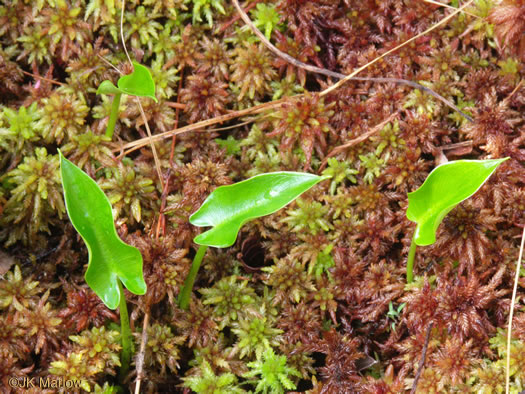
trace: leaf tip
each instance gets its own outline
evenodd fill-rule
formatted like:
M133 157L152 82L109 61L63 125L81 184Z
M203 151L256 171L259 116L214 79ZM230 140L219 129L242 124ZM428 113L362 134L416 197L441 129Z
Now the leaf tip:
M100 95L101 94L115 94L122 93L122 91L114 85L111 81L107 80L103 80L100 84L97 89L96 94Z

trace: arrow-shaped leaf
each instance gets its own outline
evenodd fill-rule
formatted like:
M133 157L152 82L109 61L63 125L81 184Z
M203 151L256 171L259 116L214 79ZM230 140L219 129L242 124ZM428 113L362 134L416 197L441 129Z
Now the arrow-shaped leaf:
M60 151L60 166L67 212L72 224L82 237L88 249L89 255L88 269L85 275L86 282L90 287L110 309L116 309L122 295L119 290L118 280L120 279L124 285L130 292L140 295L146 293L146 284L143 277L142 268L142 257L138 249L124 243L117 235L113 220L110 202L94 180L63 156Z
M155 95L155 84L148 68L136 62L133 62L134 70L131 74L121 76L117 83L118 87L114 86L109 80L103 81L99 86L97 90L97 94L111 94L124 93L130 95L142 97L148 97L157 102Z
M483 184L503 161L507 160L508 158L489 160L461 160L448 162L437 167L430 173L421 187L415 191L408 194L409 205L406 214L408 219L417 223L414 240L417 245L430 245L436 241L436 231L443 218L458 204L473 195Z
M236 184L219 187L212 192L197 211L190 218L190 222L197 226L213 226L213 228L197 236L194 240L197 244L218 247L229 247L233 244L242 225L252 219L267 215L275 212L287 205L304 192L319 182L327 178L311 174L294 172L277 172L258 175Z

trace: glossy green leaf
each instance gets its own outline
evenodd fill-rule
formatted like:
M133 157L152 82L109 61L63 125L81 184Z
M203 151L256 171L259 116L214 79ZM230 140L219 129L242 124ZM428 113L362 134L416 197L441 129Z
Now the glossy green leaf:
M124 93L131 95L151 98L155 101L157 101L155 94L155 85L153 79L149 70L145 67L136 62L133 62L134 70L131 74L120 77L117 84L119 89Z
M96 94L122 94L123 92L118 88L110 81L108 80L104 80L104 81L100 83L99 87L97 89Z
M436 231L443 218L458 204L473 195L483 184L503 161L508 158L489 160L462 160L448 162L437 167L430 173L421 187L415 191L408 194L409 205L406 214L408 219L417 223L414 239L417 245L430 245L436 241Z
M107 80L103 81L99 86L96 93L99 94L118 94L118 93L142 97L148 97L157 102L155 95L155 84L148 68L136 62L133 62L134 70L131 74L121 76L117 82L118 88L111 81Z
M66 206L68 215L74 227L82 237L88 249L89 255L88 268L85 275L85 280L90 287L110 309L117 309L121 296L118 282L119 278L130 292L140 295L146 293L146 284L143 277L142 268L142 257L138 249L124 243L118 236L114 225L110 202L95 181L67 159L60 152L60 166Z
M212 192L197 211L190 218L190 223L199 226L213 226L213 228L197 236L194 240L197 244L218 247L229 247L233 244L242 225L252 219L267 215L275 212L287 205L304 192L319 182L328 178L306 173L290 172L277 172L258 175L236 184L219 187Z

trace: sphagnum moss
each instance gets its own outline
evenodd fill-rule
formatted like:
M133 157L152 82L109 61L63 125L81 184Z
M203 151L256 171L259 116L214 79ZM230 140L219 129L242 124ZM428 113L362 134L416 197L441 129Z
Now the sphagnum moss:
M12 333L0 332L0 377L49 375L50 363L61 362L55 376L84 378L94 392L111 379L111 371L85 369L91 342L68 339L79 329L107 328L113 316L76 290L66 289L58 278L74 283L82 276L87 255L61 221L60 182L56 175L56 147L82 166L98 181L125 195L132 184L130 204L122 203L118 229L123 238L138 237L152 254L147 270L152 297L138 299L132 315L137 328L149 306L150 327L170 327L173 338L186 337L185 343L176 345L180 369L149 362L142 373L152 378L144 384L149 391L169 391L181 384L193 390L211 390L219 379L225 392L264 391L258 367L271 359L255 352L232 355L240 323L258 319L283 332L281 347L274 346L275 359L287 358L285 366L300 372L286 375L298 390L368 392L409 390L413 384L428 325L433 322L426 360L417 390L478 391L503 387L504 367L495 344L500 342L508 308L508 274L497 271L517 253L517 237L523 221L523 121L525 89L516 84L523 78L522 0L479 1L438 28L363 70L362 76L393 77L422 82L453 102L474 119L472 123L425 94L399 85L353 81L321 98L314 93L333 83L270 54L225 2L202 0L125 1L124 34L130 56L153 69L160 103L142 102L154 134L233 110L308 90L311 95L287 99L284 106L250 125L222 124L230 129L177 135L172 155L170 140L156 142L167 189L158 189L158 203L146 189L160 185L149 148L132 153L123 165L134 170L135 178L118 186L115 180L117 145L144 137L144 125L133 100L122 103L114 145L102 139L109 102L92 94L102 79L117 80L117 73L99 55L126 73L131 71L119 40L120 1L20 0L0 7L0 147L0 233L6 253L16 258L20 270L13 269L0 281L1 319ZM384 4L278 0L275 4L246 2L240 5L279 49L301 61L347 74L442 19L450 11L414 0ZM333 187L327 181L299 204L246 226L235 245L205 258L197 294L188 311L169 313L192 255L192 241L199 231L188 222L188 218L217 186L229 184L263 172L319 170L319 163L335 149L368 131L398 110L398 118L369 138L332 156ZM403 292L404 261L413 229L405 218L406 193L416 189L441 156L450 159L511 157L471 202L465 203L441 225L442 243L420 254L414 283ZM519 374L522 332L521 316L516 323L519 337L511 346L511 391L523 391ZM248 294L236 320L230 319L232 303L223 305L216 297ZM39 303L39 316L64 319L60 325L42 326L31 336L28 319L35 319ZM406 303L392 332L387 315L388 303ZM365 353L378 361L372 369L356 370L355 361ZM203 92L205 76L212 76L221 95ZM249 239L257 239L258 253L245 254ZM141 217L132 215L131 201L139 198ZM314 232L306 223L309 216L322 221L327 230L317 222ZM312 352L323 354L324 361L309 363ZM158 212L164 196L171 212ZM39 284L27 272L37 267ZM61 356L56 349L69 346L71 352ZM144 234L160 234L156 244ZM187 253L175 262L171 252Z

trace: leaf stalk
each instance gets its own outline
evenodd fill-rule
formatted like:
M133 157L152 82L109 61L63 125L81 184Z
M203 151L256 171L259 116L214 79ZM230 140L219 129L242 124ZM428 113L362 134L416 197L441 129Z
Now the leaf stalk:
M121 382L124 382L125 378L128 374L133 348L131 337L131 332L128 312L126 300L122 283L118 278L118 282L120 294L120 300L119 307L120 311L121 333L121 342L122 346L121 359L121 366L119 376Z
M411 283L413 280L413 268L415 257L416 250L417 246L415 240L415 230L412 238L407 261L407 274L406 272L407 283Z
M195 256L191 266L190 271L187 276L183 287L179 295L178 300L179 307L184 310L188 310L191 297L191 294L197 273L198 273L202 260L207 250L208 246L206 245L200 245L198 250Z
M110 138L112 138L114 133L116 123L121 99L122 93L116 93L114 96L111 108L110 118L109 119L105 135Z

